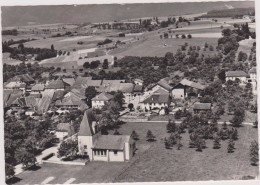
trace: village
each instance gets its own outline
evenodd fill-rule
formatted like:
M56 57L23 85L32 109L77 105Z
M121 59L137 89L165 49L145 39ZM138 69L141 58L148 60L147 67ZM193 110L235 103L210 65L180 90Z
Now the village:
M239 179L256 179L259 173L257 168L258 163L257 76L256 45L254 23L254 13L234 14L232 18L219 18L214 11L207 14L186 15L175 17L155 17L80 25L76 28L72 25L50 28L20 28L19 32L23 37L32 34L43 36L43 38L14 40L6 39L3 43L3 67L4 73L3 98L5 134L6 168L6 179L10 184L61 183L135 182L189 180L200 175L203 171L193 171L199 163L205 171L218 171L198 179L202 180ZM188 168L191 164L189 176L181 175L180 167L184 170ZM238 165L241 171L232 171L232 164ZM209 38L201 38L202 31L209 34ZM140 51L144 44L149 49ZM161 170L164 175L156 173ZM208 161L208 166L202 160ZM238 157L243 160L237 162Z

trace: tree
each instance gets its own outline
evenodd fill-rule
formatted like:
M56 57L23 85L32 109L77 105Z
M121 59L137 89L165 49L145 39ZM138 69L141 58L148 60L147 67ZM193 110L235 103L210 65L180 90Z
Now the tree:
M192 35L190 34L188 34L187 38L190 39L192 38Z
M214 142L213 149L219 149L221 145L220 144L220 138L217 134L214 138Z
M174 35L177 37L175 38L179 38L179 34Z
M253 141L252 143L251 141L250 150L250 157L251 165L256 166L259 161L259 146L257 141Z
M182 39L185 39L186 37L186 35L184 34L182 34Z
M137 134L135 130L133 130L131 135L134 140L139 140L139 135Z
M230 29L228 27L227 29L223 29L222 31L222 35L225 37L227 37L231 36L231 32L232 33Z
M154 138L156 138L153 134L151 130L148 130L147 133L146 138L148 142L151 142L157 140Z
M58 149L57 155L59 158L66 157L64 158L71 157L75 157L77 155L78 149L78 142L77 140L67 139L66 141L62 141L62 143L61 143L59 148Z
M175 122L170 119L168 121L168 125L167 123L166 128L168 133L172 133L176 131L176 126Z
M115 130L114 134L112 135L121 135L118 130Z
M205 43L204 47L207 48L208 48L208 43Z
M233 140L234 139L229 139L228 145L227 149L228 153L233 153L235 148L235 146L234 148L235 144Z
M90 86L86 88L85 92L86 100L86 104L90 107L92 107L91 99L95 97L98 93L95 88L96 87Z
M104 69L108 69L108 60L106 59L104 59L104 61L102 65L103 70Z
M258 120L256 120L253 124L254 128L258 128Z
M134 106L133 103L129 103L128 106L128 107L130 110L131 112Z
M121 91L117 91L117 92L111 94L114 94L113 101L117 102L119 104L120 108L121 109L122 109L124 102L124 96L122 92Z
M52 43L51 47L51 51L54 52L55 51L54 46Z
M240 109L239 107L235 109L233 118L229 121L233 124L231 125L235 127L239 127L241 126L244 119L245 112L241 107Z
M5 171L7 179L11 178L15 175L14 166L5 162Z
M164 142L166 150L167 149L171 149L172 145L169 140L170 139L165 138Z

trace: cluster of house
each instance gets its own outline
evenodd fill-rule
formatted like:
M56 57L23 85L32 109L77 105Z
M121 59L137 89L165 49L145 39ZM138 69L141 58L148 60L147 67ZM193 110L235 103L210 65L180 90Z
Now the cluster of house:
M100 93L92 99L92 104L94 108L101 108L105 103L105 102L109 101L114 97L108 93L120 91L124 94L126 101L132 97L140 95L143 90L143 85L131 83L129 83L124 80L93 80L92 77L63 78L47 82L45 84L41 83L38 83L32 78L28 75L19 75L14 77L7 81L4 85L4 106L5 110L16 111L14 112L24 111L26 115L32 116L36 114L42 114L48 111L54 111L58 113L62 113L77 109L84 110L89 109L85 102L86 97L85 94L85 89L90 86L93 86Z
M256 95L257 93L257 71L256 67L254 67L250 69L248 73L247 73L243 71L237 70L239 71L227 71L225 75L226 75L226 81L230 80L235 81L237 79L238 79L241 86L248 84L246 83L251 83L252 85L252 91L253 95Z

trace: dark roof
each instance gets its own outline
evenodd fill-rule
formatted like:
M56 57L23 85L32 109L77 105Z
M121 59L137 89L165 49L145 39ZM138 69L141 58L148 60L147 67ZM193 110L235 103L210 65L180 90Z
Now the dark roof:
M123 92L124 93L132 93L134 89L134 84L132 83L120 83L119 91Z
M78 133L78 136L93 136L94 134L94 132L92 128L92 122L96 120L91 109L89 109L85 111L83 118L80 125L80 129Z
M191 87L193 88L202 90L205 89L205 86L201 84L187 80L188 79L184 79L180 81L179 84L180 84ZM176 87L178 85L177 83Z
M134 92L142 92L143 88L143 85L135 85L134 88Z
M128 143L130 139L130 136L124 135L98 135L95 140L94 143L93 148L96 149L102 149L119 150L123 150L126 142L127 143Z
M92 97L92 101L108 101L112 99L113 97L114 96L110 94L105 92L103 92L99 94L93 98Z
M200 110L210 110L211 108L211 103L196 103L193 105L193 109Z
M169 94L163 94L155 93L149 96L149 97L142 101L144 102L141 102L146 104L149 103L168 103L169 101Z
M243 71L227 71L226 73L226 77L245 77L248 75Z
M72 125L70 124L72 123L59 123L57 126L56 131L64 132L68 132L68 134L69 136L73 134L74 134L74 130Z

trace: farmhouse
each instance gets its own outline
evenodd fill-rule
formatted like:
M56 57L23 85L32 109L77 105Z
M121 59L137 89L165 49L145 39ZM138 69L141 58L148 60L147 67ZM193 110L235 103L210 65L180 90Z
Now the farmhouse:
M59 123L57 126L55 133L56 139L57 137L60 141L74 134L74 128L71 123Z
M24 75L19 75L15 76L9 80L7 81L10 82L23 82L27 84L27 85L35 83L35 81L31 76L27 74L22 74Z
M226 81L230 80L235 81L237 79L241 80L240 81L240 84L248 82L247 81L247 79L248 75L243 71L227 71L226 74Z
M194 103L193 108L194 114L198 114L198 113L211 111L211 103L202 103L196 102L198 103Z
M80 127L78 135L78 142L79 154L88 156L90 161L104 161L108 162L117 161L121 161L121 162L130 160L133 155L135 151L135 143L131 136L127 135L102 135L99 131L99 124L96 120L91 110L87 110L84 114Z
M172 90L172 86L169 85L170 83L169 79L165 78L166 79L161 79L160 81L153 85L147 88L148 91L149 89L150 93L150 94L158 90L158 89L162 89L166 91L170 94Z
M85 97L84 96L80 96L71 92L70 92L66 94L65 95L61 100L57 100L55 103L55 106L59 108L61 111L72 110L84 110L88 108L88 107L84 101L83 101Z
M205 86L198 83L193 82L186 79L181 80L178 84L173 87L172 93L172 97L175 99L184 99L184 98L189 96L190 95L195 95L200 96L201 91L205 88Z
M62 80L60 79L55 80L57 81L53 81L48 84L45 89L61 90L65 90L66 88L70 86L70 85L66 83Z
M10 81L12 82L8 82L4 85L4 89L7 90L22 90L24 93L26 88L26 83L19 81Z
M141 108L146 111L147 110L158 109L162 109L169 106L170 104L170 97L168 92L163 89L159 89L156 91L141 102Z
M34 84L36 85L32 86L31 90L31 94L40 94L44 91L45 87L44 84Z
M256 81L257 79L257 72L256 67L254 67L250 69L249 72L250 78L252 81Z
M106 104L113 98L113 95L112 95L108 93L104 92L97 95L97 96L92 99L92 107L95 108L100 109Z

